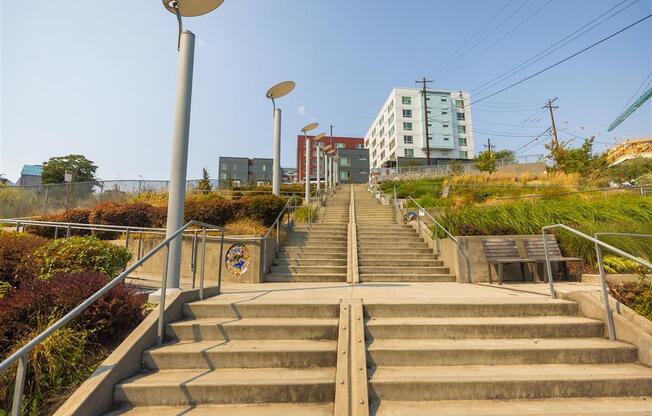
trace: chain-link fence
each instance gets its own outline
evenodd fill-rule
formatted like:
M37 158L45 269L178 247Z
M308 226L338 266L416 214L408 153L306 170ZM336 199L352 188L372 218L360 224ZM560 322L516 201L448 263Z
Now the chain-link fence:
M168 191L169 181L145 180L107 180L105 181L79 182L56 184L47 184L28 186L0 186L0 218L15 218L32 217L56 213L75 208L92 208L98 203L110 201L127 201L138 195L149 193L166 195ZM271 189L238 189L232 190L218 189L218 180L210 180L212 191L196 190L199 179L187 181L186 190L188 194L209 192L231 199L249 196L271 194ZM293 192L282 192L282 194L290 194Z

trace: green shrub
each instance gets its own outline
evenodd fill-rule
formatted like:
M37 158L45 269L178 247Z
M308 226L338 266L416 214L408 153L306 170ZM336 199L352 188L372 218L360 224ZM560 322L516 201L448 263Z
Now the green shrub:
M70 237L72 238L55 240L35 251L33 255L34 272L40 279L48 279L59 273L70 273L88 271L102 272L111 277L115 276L124 269L131 258L131 253L125 249L99 239L95 237Z
M83 224L89 224L89 217L91 213L90 209L76 208L61 213L44 216L38 218L39 221L72 223ZM48 238L54 238L55 234L55 229L51 227L37 226L26 226L26 232ZM77 236L90 235L90 230L71 229L71 235ZM66 227L61 227L58 232L59 236L63 236L66 232Z
M301 207L297 208L294 212L294 217L293 217L296 222L304 223L308 223L312 218L313 222L318 216L316 209L311 206L309 207Z
M605 255L603 258L604 265L606 273L611 274L638 274L642 275L647 274L652 272L640 264L634 261L621 257L610 255Z
M273 195L266 195L262 196L257 196L245 199L243 202L246 207L246 216L252 219L259 221L266 226L273 224L283 208L286 202L284 199Z
M36 191L27 189L8 186L0 186L0 218L8 218L32 216L42 213L42 207L39 207L39 199Z
M45 245L49 241L41 237L21 233L5 232L0 231L0 282L4 282L10 286L15 286L20 279L19 275L24 267L31 261L30 258L36 249Z
M89 222L92 224L129 226L138 227L152 227L153 210L153 206L142 202L132 203L105 202L94 207L89 217Z
M652 285L648 282L642 280L637 282L624 282L609 278L607 281L610 291L613 297L633 310L637 313L652 321Z

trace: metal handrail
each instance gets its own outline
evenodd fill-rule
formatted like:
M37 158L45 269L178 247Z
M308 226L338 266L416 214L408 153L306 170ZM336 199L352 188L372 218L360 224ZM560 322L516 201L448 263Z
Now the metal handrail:
M157 344L161 344L163 340L164 318L165 303L167 284L167 262L169 258L169 246L172 241L181 235L187 229L192 226L197 226L203 229L203 251L205 255L206 229L221 231L220 258L218 264L222 265L221 260L223 254L224 228L215 226L197 221L190 221L176 231L136 262L84 301L7 358L0 363L0 373L4 372L14 363L18 361L17 373L13 398L11 415L16 416L20 414L22 406L22 397L30 351L57 330L65 325L80 314L88 307L114 287L149 259L165 247L166 253L161 285L157 334ZM200 279L200 297L203 297L204 268L202 264ZM218 293L220 292L221 282L221 267L218 267Z
M421 212L423 212L429 219L434 224L440 229L456 244L458 251L464 258L466 262L467 268L467 282L470 283L472 282L471 273L471 265L470 260L468 256L463 249L458 239L455 237L441 224L424 208L412 197L408 195L408 199L412 202L418 207L419 211L417 218L417 226L420 233ZM440 250L439 237L435 231L434 235L437 254L440 254Z
M594 243L599 267L602 293L609 335L609 339L613 341L616 340L615 325L614 326L613 316L609 302L609 298L603 259L602 255L601 248L608 250L620 256L638 263L648 268L652 269L652 264L647 261L606 243L600 240L596 237L592 237L564 224L556 224L542 227L542 233L547 272L552 299L556 299L556 294L552 274L551 262L548 250L548 244L546 236L547 231L554 228L560 228L576 235ZM599 233L604 235L605 233Z

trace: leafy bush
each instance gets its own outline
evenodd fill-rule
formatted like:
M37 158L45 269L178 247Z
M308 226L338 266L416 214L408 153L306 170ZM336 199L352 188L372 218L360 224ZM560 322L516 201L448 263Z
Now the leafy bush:
M153 206L142 202L132 203L105 202L96 206L92 211L89 218L91 224L128 226L139 227L152 227L152 219L154 215Z
M610 291L613 297L633 310L637 313L652 321L652 286L650 283L643 280L636 282L624 282L609 278L607 281Z
M38 318L45 316L50 317L53 312L59 317L68 312L92 295L109 282L109 278L103 274L89 271L84 273L59 274L47 281L35 279L26 282L16 289L11 290L0 303L0 356L6 355L14 346L16 340L26 338L38 324ZM92 330L90 341L106 344L112 343L114 339L132 329L143 319L142 306L146 297L121 283L91 305L72 323L72 327L82 330Z
M262 196L257 196L245 199L243 202L246 208L246 217L259 221L265 226L269 226L274 223L284 206L286 201L283 199L273 195L266 195Z
M18 275L22 267L31 261L30 258L35 250L47 243L46 239L36 236L29 235L21 233L5 232L0 231L0 282L4 282L8 285L15 286L20 279Z
M185 221L195 220L218 226L222 226L233 219L244 217L244 206L242 200L232 201L221 198L216 198L210 195L196 195L186 200L185 205Z
M131 253L125 249L100 240L95 237L70 237L72 238L55 240L35 251L32 257L33 266L35 275L42 279L48 279L59 273L71 273L87 271L101 272L113 277L123 270L131 258Z
M264 235L267 231L267 227L263 226L260 222L244 218L246 219L241 219L230 222L225 225L225 233L229 235Z
M294 212L294 221L302 223L308 223L312 218L313 222L318 216L317 212L315 208L311 206L307 207L306 206L297 208Z
M611 274L638 274L642 275L647 274L652 272L640 264L631 260L621 257L611 255L607 255L603 257L604 266L606 273Z
M37 215L42 212L42 207L39 208L37 193L30 190L26 190L22 188L7 186L0 186L0 218L10 218Z
M83 224L89 224L89 219L91 212L89 209L80 208L76 208L61 213L44 216L38 218L39 221L72 223ZM55 234L55 229L51 227L29 226L25 228L27 232L44 237L50 238L54 238ZM87 230L71 229L71 235L78 236L89 235L90 231ZM65 235L66 229L61 227L58 232L59 236Z

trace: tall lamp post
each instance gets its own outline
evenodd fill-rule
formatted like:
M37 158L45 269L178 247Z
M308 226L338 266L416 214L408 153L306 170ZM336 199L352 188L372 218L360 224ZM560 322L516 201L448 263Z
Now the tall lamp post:
M316 165L317 187L317 196L321 202L321 165L320 161L321 157L321 153L319 143L325 135L324 133L320 133L320 134L314 137L313 140L317 145L316 148Z
M167 238L183 226L184 216L184 205L187 168L193 71L195 36L191 31L183 30L182 17L190 17L204 15L216 9L222 4L224 0L163 0L164 7L177 17L178 27L178 45L179 57L175 113L174 123L170 183L169 188L166 233ZM167 268L168 274L167 287L179 289L180 283L181 235L170 242Z
M307 132L312 131L320 125L317 123L310 123L301 129L304 135L305 145L305 169L304 173L305 181L305 195L304 200L306 205L310 203L310 141L307 135Z
M330 145L326 145L323 149L324 153L324 164L325 188L327 192L329 192L331 188L330 177L330 153L332 148Z
M281 172L280 160L281 146L281 109L276 107L275 100L284 96L291 92L295 87L295 83L292 81L284 81L274 86L267 91L266 96L267 98L272 100L273 108L273 170L272 191L274 195L279 196L280 194Z

